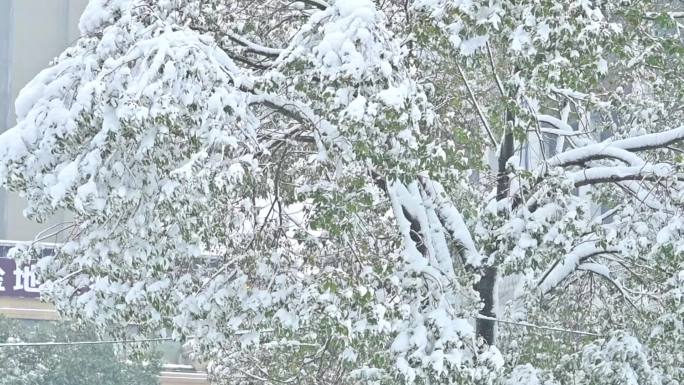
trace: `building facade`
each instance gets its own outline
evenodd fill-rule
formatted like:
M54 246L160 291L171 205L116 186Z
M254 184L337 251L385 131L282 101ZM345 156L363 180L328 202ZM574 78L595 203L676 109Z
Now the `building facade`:
M15 125L14 102L20 90L54 58L79 38L78 24L80 15L89 0L0 0L0 133ZM16 194L0 189L0 314L13 318L40 321L56 320L59 316L52 306L39 300L39 284L30 266L18 266L7 254L8 250L18 242L31 241L44 229L61 223L69 219L69 213L59 213L45 223L36 223L28 220L23 216L24 201ZM161 378L161 385L194 385L207 384L206 375L194 369L183 355L181 347L170 342L160 347L166 362ZM44 242L58 243L62 241L57 235Z

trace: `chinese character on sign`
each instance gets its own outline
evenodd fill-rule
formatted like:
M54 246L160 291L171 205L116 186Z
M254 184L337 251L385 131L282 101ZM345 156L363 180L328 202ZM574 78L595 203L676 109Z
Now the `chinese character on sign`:
M34 269L26 265L23 269L18 267L14 270L15 284L13 288L15 291L19 290L23 290L28 293L39 293L39 286L37 282L36 275Z
M36 298L40 297L40 284L35 268L36 261L23 262L22 264L18 264L14 259L7 257L9 252L15 245L14 243L0 241L0 297L31 298ZM41 256L52 255L52 249L43 249Z
M40 284L36 273L35 266L30 263L19 265L13 259L4 257L7 253L7 250L12 247L0 244L0 297L38 298L40 295Z

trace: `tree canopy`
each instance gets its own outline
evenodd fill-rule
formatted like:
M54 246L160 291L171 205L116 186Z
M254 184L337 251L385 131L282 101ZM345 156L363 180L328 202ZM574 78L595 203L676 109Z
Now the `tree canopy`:
M67 238L56 254L39 262L47 296L67 315L88 319L103 327L139 325L141 333L170 335L189 342L218 384L382 384L575 384L674 384L684 381L681 346L684 341L684 262L682 204L684 65L681 17L675 3L635 0L489 0L387 0L259 0L91 0L80 21L81 38L24 88L16 101L17 125L0 136L0 180L28 199L27 216L41 221L62 208L73 212L74 220L52 229ZM15 254L28 258L39 255L36 247L24 247Z

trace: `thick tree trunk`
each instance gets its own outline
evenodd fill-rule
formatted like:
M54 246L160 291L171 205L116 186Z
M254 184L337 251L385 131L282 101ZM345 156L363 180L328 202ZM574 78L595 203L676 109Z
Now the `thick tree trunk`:
M476 291L479 293L483 306L479 313L482 316L494 318L496 315L494 311L494 302L495 286L497 274L497 270L495 266L487 266L483 268L483 274L475 286ZM482 337L487 344L492 345L495 343L495 321L486 319L478 319L476 321L476 331L478 336Z
M494 311L495 299L495 290L497 275L497 268L493 261L491 261L481 269L481 279L475 284L475 289L478 293L483 304L483 307L479 314L486 317L495 318L496 316ZM501 201L508 197L510 186L510 180L506 168L506 164L513 154L513 135L511 129L507 128L500 151L498 159L497 190L496 200ZM476 319L476 331L478 336L482 337L488 345L495 345L496 322L488 319ZM507 120L512 122L512 117L507 112Z

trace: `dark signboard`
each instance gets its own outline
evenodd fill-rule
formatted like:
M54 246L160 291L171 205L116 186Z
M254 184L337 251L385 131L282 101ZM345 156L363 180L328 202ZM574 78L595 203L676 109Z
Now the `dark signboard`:
M39 287L39 283L37 280L33 264L24 265L18 266L14 260L7 257L9 250L15 245L4 245L0 244L0 297L15 297L36 298L40 296ZM43 254L48 256L48 253Z

